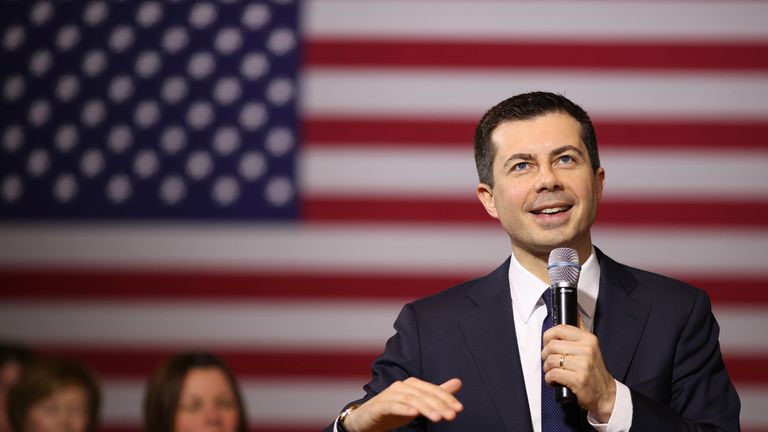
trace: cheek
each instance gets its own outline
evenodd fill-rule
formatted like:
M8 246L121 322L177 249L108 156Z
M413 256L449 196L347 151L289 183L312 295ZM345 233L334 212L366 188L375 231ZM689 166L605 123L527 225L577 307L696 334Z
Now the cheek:
M222 417L227 430L231 432L235 432L237 429L239 416L237 411L233 410L224 414Z
M70 423L74 428L74 430L81 432L85 432L88 422L88 417L85 415L76 415L78 416L74 416L71 420Z
M497 209L502 213L519 212L524 206L527 197L525 192L520 188L509 188L499 194L495 194L494 197L495 201L494 202Z
M196 415L188 413L180 413L176 415L174 421L175 425L174 428L174 432L189 432L194 430L197 425L201 423L201 419L198 419Z
M56 427L58 420L56 416L41 409L33 409L30 410L25 423L26 432L55 432L58 428Z

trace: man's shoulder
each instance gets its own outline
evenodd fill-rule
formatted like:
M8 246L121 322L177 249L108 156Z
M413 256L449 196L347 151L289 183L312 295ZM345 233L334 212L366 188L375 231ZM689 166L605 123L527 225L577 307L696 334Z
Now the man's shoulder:
M607 270L611 273L624 272L633 282L633 289L632 293L633 297L645 300L650 303L690 301L692 299L702 295L707 296L705 291L685 281L678 279L659 273L630 266L616 261L606 256L603 258L609 260Z
M417 310L432 310L455 311L457 308L464 309L494 295L504 289L509 290L508 277L509 259L488 274L458 284L431 295L417 299L410 304Z

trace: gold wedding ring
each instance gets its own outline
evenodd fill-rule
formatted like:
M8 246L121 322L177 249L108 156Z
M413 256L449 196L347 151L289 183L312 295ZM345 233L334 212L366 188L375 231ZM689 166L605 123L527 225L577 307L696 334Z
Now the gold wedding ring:
M559 368L564 369L564 361L567 354L562 354L559 361Z

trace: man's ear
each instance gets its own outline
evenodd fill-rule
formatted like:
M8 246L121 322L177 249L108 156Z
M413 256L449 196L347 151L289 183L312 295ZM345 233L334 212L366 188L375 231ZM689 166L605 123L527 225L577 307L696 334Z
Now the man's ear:
M596 170L595 177L597 195L597 199L598 203L601 201L604 187L605 177L605 172L604 168L600 167Z
M477 187L476 192L478 198L483 205L487 213L493 218L498 219L498 215L493 196L493 188L489 185L484 183L480 183Z

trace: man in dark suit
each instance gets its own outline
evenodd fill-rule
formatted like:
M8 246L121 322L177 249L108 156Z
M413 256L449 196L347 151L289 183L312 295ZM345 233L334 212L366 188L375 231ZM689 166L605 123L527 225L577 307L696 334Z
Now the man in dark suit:
M489 110L478 125L475 137L475 157L480 180L476 194L490 216L499 220L511 240L512 255L491 274L406 305L395 322L396 332L372 367L373 375L364 398L347 406L328 430L357 432L393 430L478 431L520 431L579 430L620 431L739 430L740 403L723 364L718 341L718 328L706 293L684 283L617 263L592 245L590 232L602 194L605 172L600 165L595 134L588 114L564 96L538 91L509 98ZM580 326L551 326L547 265L549 252L558 246L577 250L582 268L578 285ZM552 404L552 384L564 385L576 395L577 405Z

